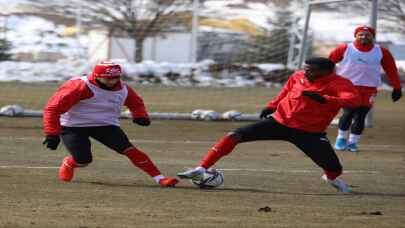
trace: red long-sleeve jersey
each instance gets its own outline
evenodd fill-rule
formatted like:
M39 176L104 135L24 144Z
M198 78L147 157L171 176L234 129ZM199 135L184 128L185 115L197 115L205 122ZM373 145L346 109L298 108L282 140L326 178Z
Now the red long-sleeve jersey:
M382 54L381 65L386 74L391 85L394 89L400 89L401 85L397 67L394 59L392 55L389 50L383 47L381 47ZM345 53L348 46L347 44L341 44L333 50L332 51L329 56L329 59L335 63L339 63L343 58ZM374 46L375 45L370 45L364 46L360 45L357 41L353 42L353 43L356 49L357 49L362 52L367 52L371 50Z
M76 104L81 100L88 99L93 97L93 93L88 87L84 81L79 79L74 80L70 80L61 85L57 91L51 97L46 105L44 109L43 118L43 123L44 127L43 131L45 135L59 135L61 127L60 120L60 116L64 113L68 111ZM129 86L123 83L119 82L112 90L118 90L122 89L122 86L127 86L128 94L125 101L124 105L127 106L133 118L142 117L149 118L142 98ZM97 86L98 86L93 76L88 76L89 82Z
M324 132L338 112L341 107L355 107L361 102L357 91L353 85L349 80L337 75L334 73L330 74L311 82L304 77L304 71L298 71L290 77L277 97L276 97L267 104L267 107L275 111L272 117L279 123L288 127L298 129L309 132ZM302 91L311 91L316 92L325 98L326 103L322 104L307 97L302 95Z

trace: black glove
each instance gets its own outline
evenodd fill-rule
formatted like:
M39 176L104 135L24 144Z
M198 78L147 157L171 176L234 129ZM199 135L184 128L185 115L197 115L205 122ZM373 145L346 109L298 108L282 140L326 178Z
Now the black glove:
M264 108L261 112L259 116L261 120L262 119L268 119L273 112L274 114L274 110L269 108Z
M393 93L391 94L393 102L395 102L399 100L402 96L402 90L400 89L395 89L391 92Z
M149 126L150 124L151 123L149 118L141 117L137 118L135 118L133 119L133 123L135 123L142 126Z
M324 104L326 103L326 99L322 96L319 94L315 92L309 91L303 91L302 94L304 96L306 96L315 101L319 103Z
M60 139L58 135L47 135L44 140L43 143L43 145L46 145L46 147L52 150L56 150L60 142Z

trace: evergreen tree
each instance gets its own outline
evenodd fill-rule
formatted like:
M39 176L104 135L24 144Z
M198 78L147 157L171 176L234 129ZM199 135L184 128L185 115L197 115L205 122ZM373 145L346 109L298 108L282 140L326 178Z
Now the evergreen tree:
M10 60L12 55L9 53L8 53L11 48L11 43L8 41L4 39L0 39L0 61L3 61Z
M274 29L267 33L262 35L254 36L252 40L248 41L241 45L240 51L239 55L235 56L234 62L249 63L279 63L286 64L288 57L288 53L290 42L289 40L290 34L289 30L292 23L292 12L287 9L281 8L275 12L275 16L271 20L272 25L273 23Z

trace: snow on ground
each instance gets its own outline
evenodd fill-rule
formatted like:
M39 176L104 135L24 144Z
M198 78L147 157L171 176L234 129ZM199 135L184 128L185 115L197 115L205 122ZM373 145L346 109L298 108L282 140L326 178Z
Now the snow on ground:
M33 16L13 16L8 17L6 22L7 28L7 39L12 42L12 48L11 53L32 53L47 52L60 53L69 58L76 58L79 56L85 56L87 51L85 47L87 46L87 36L81 36L79 39L71 37L63 37L61 34L65 26L57 26L53 23L42 18Z
M90 72L91 68L87 62L87 36L82 36L78 39L74 37L65 37L61 36L64 26L56 25L42 18L31 16L8 16L7 21L7 38L13 43L12 53L37 53L42 52L61 53L67 58L53 63L41 62L34 63L28 62L0 62L0 81L18 80L23 81L46 81L50 80L61 81L79 75ZM213 77L208 71L208 67L213 61L205 61L195 64L187 63L183 64L157 63L149 61L137 64L122 63L129 78L136 81L141 80L146 83L156 80L163 84L174 85L189 85L197 80L199 86L242 86L263 84L262 78L243 75L228 74L224 77ZM352 40L354 28L359 24L367 23L368 17L357 17L344 20L340 14L328 12L313 12L310 26L316 39L337 41L338 42ZM240 5L242 0L229 0L227 1L208 1L204 3L205 7L201 15L215 15L219 18L228 18L245 17L264 28L271 29L271 25L267 22L275 15L271 7L261 3L251 3L240 10L228 5ZM280 64L260 64L255 66L265 72L269 72L285 68ZM395 42L405 42L398 34L379 34L379 40L391 40ZM0 0L0 9L4 10L6 5L14 7L25 0L12 1L9 5L10 0ZM405 71L405 61L398 61L398 66ZM170 73L175 79L163 76ZM0 18L0 23L4 24L4 18ZM152 76L157 78L147 78ZM298 11L302 14L303 10Z
M116 60L123 66L125 74L127 80L137 82L143 84L158 84L178 86L221 86L232 87L255 86L260 84L262 86L269 86L274 84L263 79L263 75L257 74L253 76L247 72L243 73L232 73L226 72L224 77L220 74L213 77L213 73L209 71L209 65L214 63L209 60L194 64L175 64L160 62L147 61L137 64L129 63L125 61ZM64 81L70 78L91 73L92 66L87 66L85 60L62 60L55 63L43 63L21 62L10 61L0 62L0 81L21 81L25 82L40 81ZM260 64L256 66L265 74L275 70L284 70L283 64Z
M396 60L397 67L403 71L405 71L405 60L398 60L397 62Z
M272 29L272 25L268 23L268 19L274 17L274 10L268 5L261 3L252 3L246 4L246 8L236 8L231 6L241 4L244 2L240 0L228 0L226 1L206 1L204 4L204 9L200 13L201 16L205 16L212 17L220 19L225 19L246 18L253 23L265 29L270 30Z

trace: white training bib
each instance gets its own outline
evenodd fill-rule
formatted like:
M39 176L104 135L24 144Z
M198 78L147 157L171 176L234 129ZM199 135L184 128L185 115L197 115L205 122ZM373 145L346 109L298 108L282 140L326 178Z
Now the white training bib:
M111 91L102 89L90 83L87 77L80 77L80 79L84 81L93 94L93 97L83 100L76 104L67 112L61 115L60 121L62 126L73 127L84 127L101 126L112 125L119 126L119 118L121 113L121 109L127 97L128 93L127 87L123 84L123 89L116 91Z
M381 77L381 69L382 51L379 45L375 45L370 51L366 52L362 52L354 47L353 43L349 43L344 55L342 62L338 65L336 70L337 74L342 76L350 80L354 85L359 86L378 87L382 84Z

